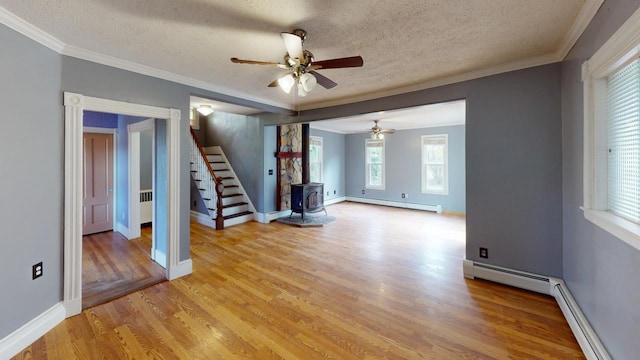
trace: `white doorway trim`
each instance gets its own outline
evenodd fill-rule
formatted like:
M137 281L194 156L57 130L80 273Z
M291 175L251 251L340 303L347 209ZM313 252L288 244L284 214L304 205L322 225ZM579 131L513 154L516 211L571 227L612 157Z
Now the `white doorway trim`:
M155 153L155 120L151 118L139 122L128 125L128 142L129 150L128 154L129 164L129 224L130 235L129 239L136 238L141 236L140 225L140 187L140 153L141 155L140 133L144 131L153 131L152 142L152 196L155 197L155 164L156 160ZM152 231L152 243L150 253L151 259L155 261L163 267L166 268L167 261L165 253L156 249L156 231ZM155 205L152 208L152 219L155 219Z
M140 132L154 129L154 119L148 119L140 122L127 125L128 131L128 145L129 149L128 153L129 187L129 220L128 218L130 238L128 239L140 237L141 233L139 225L140 223L140 204L139 200L140 186ZM153 188L153 180L152 185Z
M168 184L167 195L167 258L166 277L170 280L189 274L192 270L192 264L190 259L180 262L179 257L179 245L180 224L179 220L180 194L179 158L180 132L180 110L143 105L90 97L74 93L64 92L65 120L65 185L64 200L65 204L64 215L64 269L63 302L67 318L82 311L82 180L83 158L82 154L83 114L84 110L163 119L167 119Z

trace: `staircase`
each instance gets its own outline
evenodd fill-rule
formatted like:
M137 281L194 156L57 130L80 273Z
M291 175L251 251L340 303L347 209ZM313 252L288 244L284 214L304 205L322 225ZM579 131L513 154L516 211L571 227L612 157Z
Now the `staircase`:
M221 224L226 227L254 220L255 209L236 176L221 148L217 146L201 148L196 138L192 135L191 158L191 176L200 190L200 194L209 212L209 216L215 221L219 213L217 207L221 206L222 221L216 221L216 228L219 229ZM216 190L216 186L219 181L225 188L219 196Z

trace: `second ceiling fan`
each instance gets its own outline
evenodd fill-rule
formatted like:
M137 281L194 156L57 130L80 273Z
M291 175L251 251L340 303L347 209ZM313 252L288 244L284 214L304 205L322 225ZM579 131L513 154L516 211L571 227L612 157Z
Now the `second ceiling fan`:
M327 89L335 87L337 83L318 73L317 70L355 67L363 67L363 60L361 56L356 56L319 61L315 61L313 55L309 50L303 49L304 42L306 38L306 32L301 29L297 29L290 33L282 32L281 36L284 42L287 52L284 57L284 63L271 62L265 61L245 60L233 57L231 61L235 63L275 66L285 70L287 72L267 86L274 87L278 86L288 94L296 84L298 96L305 96L319 84Z

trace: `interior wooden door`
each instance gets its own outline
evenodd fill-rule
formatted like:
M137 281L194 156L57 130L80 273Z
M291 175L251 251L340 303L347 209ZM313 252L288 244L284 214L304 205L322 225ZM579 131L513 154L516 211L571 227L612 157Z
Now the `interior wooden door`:
M113 157L113 134L84 133L83 140L83 154L84 158L83 171L83 235L112 230L113 226L113 170L114 166Z

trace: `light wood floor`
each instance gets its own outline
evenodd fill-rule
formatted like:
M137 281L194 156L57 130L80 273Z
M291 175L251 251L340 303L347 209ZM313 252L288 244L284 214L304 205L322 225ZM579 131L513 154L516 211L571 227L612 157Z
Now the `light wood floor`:
M140 238L128 240L119 233L113 231L83 236L83 255L82 292L83 296L82 305L84 309L107 302L119 297L158 283L165 280L165 273L162 267L150 259L152 227L142 227Z
M484 281L463 279L462 260L464 256L465 223L462 218L415 211L349 203L328 206L329 215L337 217L336 221L322 228L297 228L274 222L269 224L250 223L216 231L191 222L193 274L170 282L165 282L86 310L82 314L66 320L18 355L17 359L324 359L580 359L583 355L553 298Z

